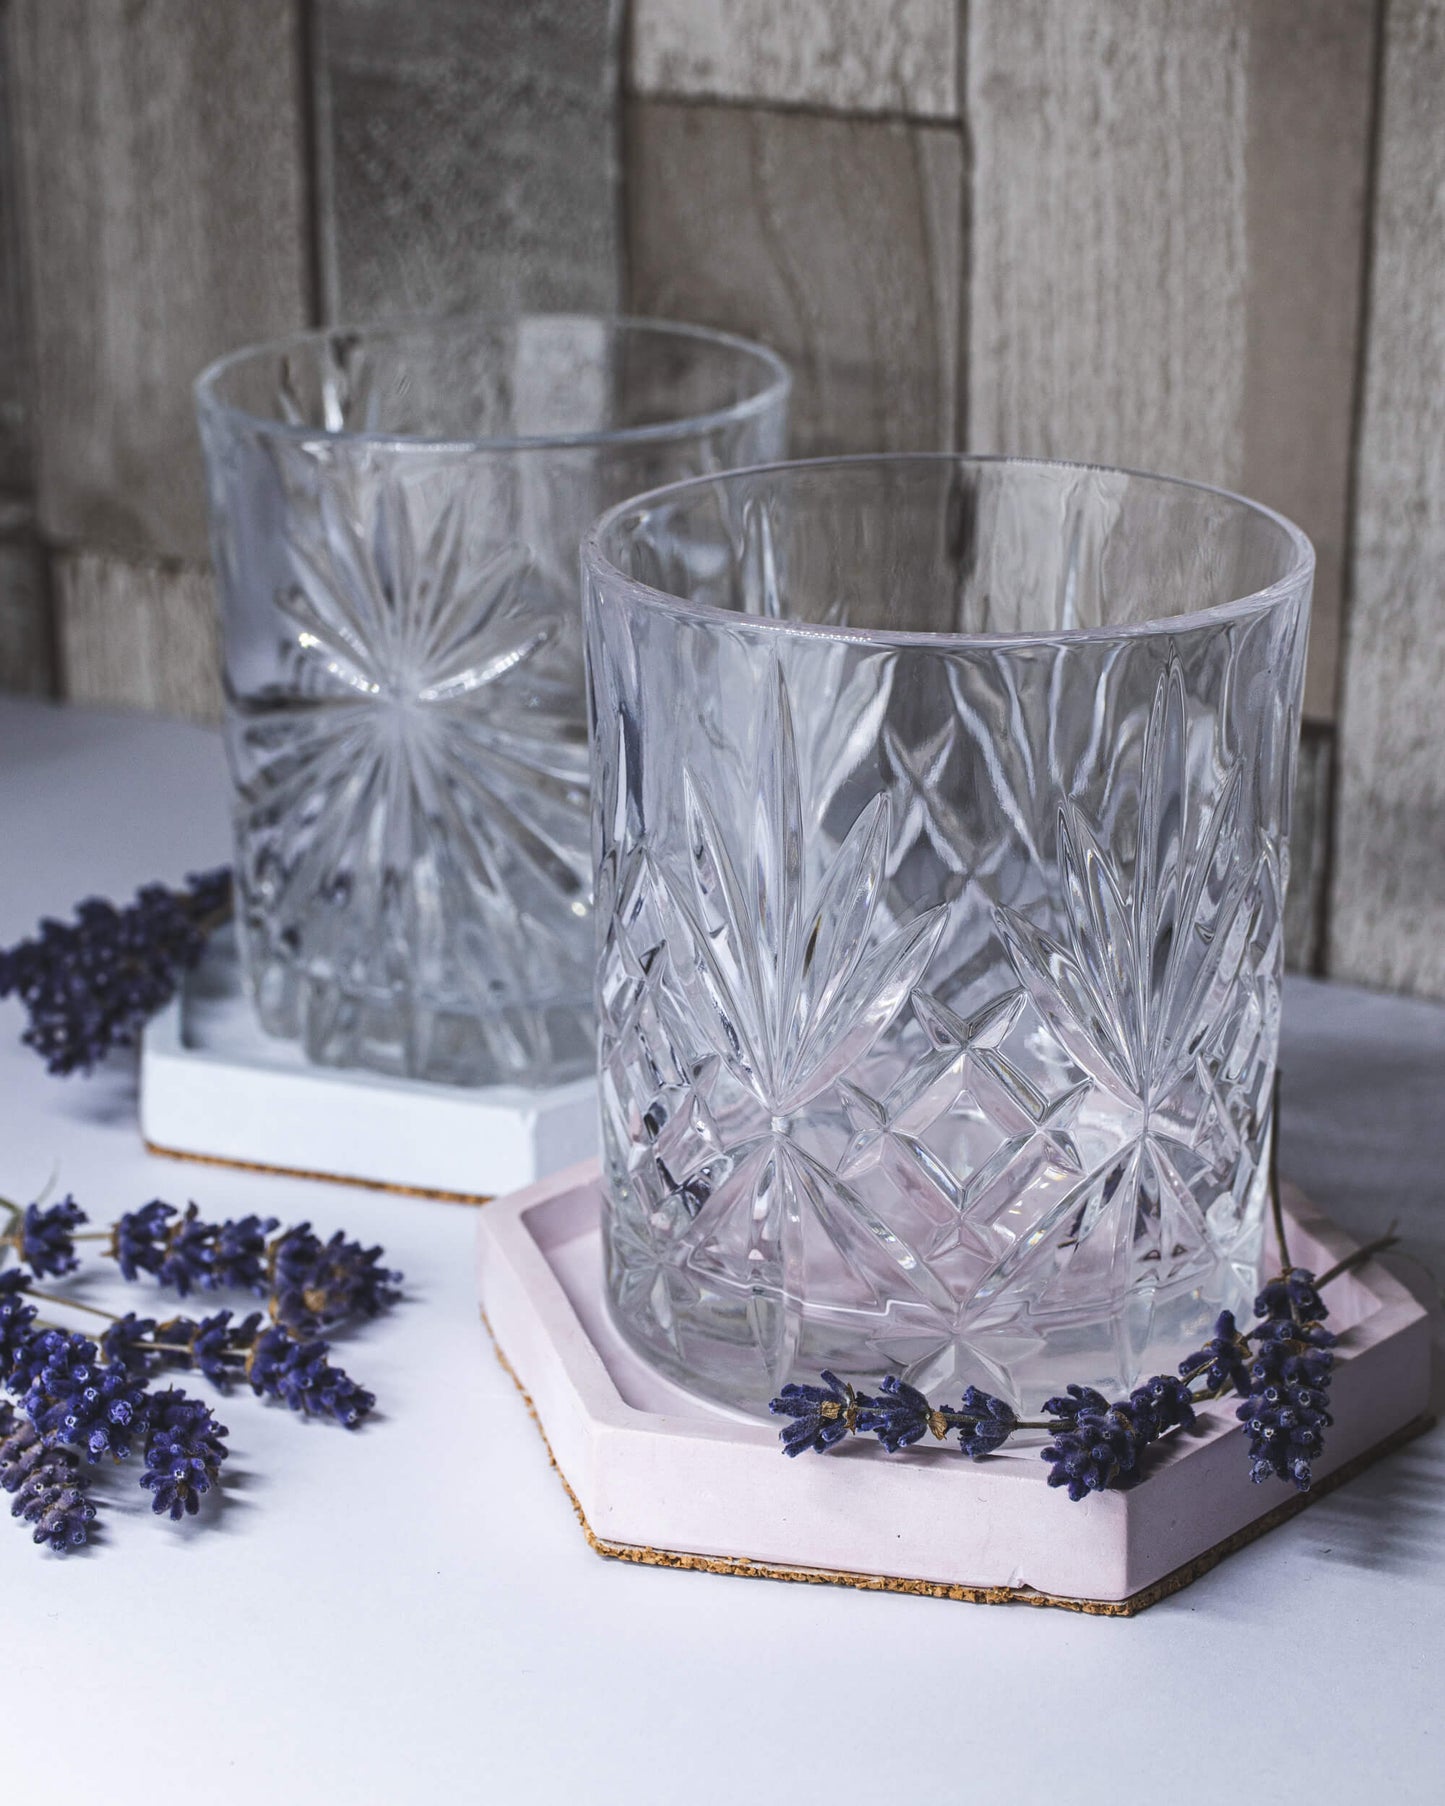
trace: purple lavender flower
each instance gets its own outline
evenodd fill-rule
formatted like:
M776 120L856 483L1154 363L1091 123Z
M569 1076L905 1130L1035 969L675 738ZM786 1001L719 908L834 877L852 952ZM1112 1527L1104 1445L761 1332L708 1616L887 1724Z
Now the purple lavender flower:
M379 1246L367 1249L338 1231L325 1244L311 1230L309 1223L302 1223L278 1238L271 1247L273 1320L298 1336L310 1335L351 1319L376 1317L400 1299L401 1274L378 1266L384 1252Z
M192 1367L214 1384L226 1388L244 1374L247 1357L255 1342L262 1320L261 1312L254 1312L235 1324L231 1310L223 1310L199 1321L180 1316L162 1323L156 1328L155 1340L161 1347L161 1358L166 1364Z
M173 996L181 972L197 964L210 930L230 912L230 874L222 870L189 878L181 892L161 885L146 886L123 910L96 898L79 904L72 924L46 918L34 936L0 952L0 997L13 994L20 998L30 1019L21 1039L45 1060L48 1070L57 1075L92 1070L113 1047L132 1045L144 1021Z
M73 1239L74 1229L88 1220L86 1213L68 1196L59 1202L47 1207L32 1203L25 1210L12 1230L10 1239L20 1258L38 1277L61 1276L78 1266Z
M167 1227L163 1251L154 1272L161 1286L173 1289L181 1296L185 1296L194 1288L206 1289L211 1280L214 1254L212 1227L199 1220L197 1206L191 1201L179 1219Z
M135 1211L124 1213L112 1226L109 1254L118 1262L123 1278L135 1282L141 1273L157 1274L165 1257L168 1221L175 1213L173 1207L160 1200L155 1200Z
M936 1416L928 1400L919 1390L897 1376L888 1375L881 1380L879 1397L858 1397L855 1429L862 1434L876 1434L880 1443L890 1453L896 1453L922 1439L936 1421L942 1426L942 1416Z
M152 1374L160 1363L160 1358L150 1341L157 1327L154 1320L127 1313L124 1317L109 1325L99 1338L99 1353L105 1362L122 1366L130 1373L142 1376Z
M126 1279L133 1280L142 1272L152 1274L160 1284L186 1297L194 1288L208 1292L230 1287L262 1294L266 1289L267 1236L277 1225L277 1219L252 1215L214 1225L201 1220L193 1201L179 1217L172 1206L157 1200L120 1218L114 1226L110 1251Z
M210 1271L202 1289L212 1290L226 1288L251 1292L259 1296L266 1291L267 1238L278 1225L278 1219L251 1214L240 1219L227 1219L214 1229Z
M1193 1403L1184 1382L1171 1376L1157 1376L1134 1390L1128 1399L1110 1403L1096 1390L1069 1385L1066 1396L1049 1399L1044 1406L1045 1413L1060 1420L1050 1445L1042 1451L1042 1458L1051 1463L1048 1485L1067 1487L1069 1498L1077 1503L1090 1492L1119 1488L1137 1477L1144 1448L1169 1430L1194 1423Z
M779 1432L784 1451L791 1458L808 1451L822 1453L846 1437L854 1426L858 1403L852 1389L835 1374L826 1370L821 1374L823 1386L792 1383L785 1385L769 1405L770 1412L794 1419Z
M154 1494L152 1510L177 1520L198 1510L200 1498L219 1482L220 1468L228 1453L224 1440L229 1431L216 1422L207 1405L174 1388L153 1395L147 1402L145 1468L140 1484Z
M94 1462L107 1455L121 1461L130 1455L133 1437L142 1429L146 1387L119 1362L101 1363L95 1343L79 1334L52 1330L33 1334L15 1364L9 1382L11 1390L22 1395L23 1406L38 1432L58 1443L83 1448Z
M1067 1487L1070 1500L1079 1501L1091 1491L1105 1490L1115 1485L1136 1466L1139 1443L1133 1426L1112 1413L1107 1400L1094 1389L1070 1385L1066 1395L1046 1400L1044 1412L1060 1420L1050 1445L1042 1451L1042 1458L1052 1463L1047 1484Z
M0 1488L15 1495L10 1514L32 1525L34 1541L64 1555L89 1541L88 1527L97 1509L87 1498L84 1462L76 1450L48 1441L6 1401L0 1399Z
M7 1379L28 1345L34 1333L31 1327L37 1314L35 1307L23 1297L29 1276L18 1268L0 1271L0 1384Z
M323 1341L298 1342L281 1328L272 1327L257 1334L245 1364L245 1376L258 1395L276 1399L304 1415L330 1416L345 1427L355 1429L374 1407L375 1398L328 1361L329 1345Z
M1148 1426L1147 1441L1156 1440L1176 1428L1191 1428L1196 1420L1193 1399L1186 1383L1180 1378L1170 1375L1159 1375L1145 1382L1131 1392L1128 1406L1141 1430Z
M1257 1317L1268 1319L1293 1319L1303 1322L1320 1321L1328 1315L1328 1311L1318 1292L1314 1274L1305 1269L1296 1267L1265 1285L1255 1301L1254 1310Z
M968 1386L960 1406L948 1415L952 1418L963 1417L967 1421L957 1425L961 1449L971 1459L981 1459L995 1452L1012 1435L1018 1424L1017 1415L1008 1403L973 1386Z
M1198 1350L1181 1361L1178 1372L1182 1375L1198 1375L1212 1391L1231 1390L1245 1396L1249 1391L1248 1374L1250 1362L1248 1347L1238 1329L1233 1313L1225 1309L1216 1319L1213 1336Z
M1308 1491L1312 1483L1312 1464L1322 1451L1324 1431L1333 1421L1328 1408L1335 1336L1316 1322L1301 1324L1279 1317L1257 1330L1255 1357L1249 1373L1249 1395L1236 1411L1250 1444L1251 1479L1258 1484L1272 1477L1294 1484L1298 1491Z

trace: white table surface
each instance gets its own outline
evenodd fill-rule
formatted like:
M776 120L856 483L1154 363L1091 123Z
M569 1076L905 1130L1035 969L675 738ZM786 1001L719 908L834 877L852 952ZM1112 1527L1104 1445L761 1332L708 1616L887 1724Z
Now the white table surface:
M19 1010L0 1004L0 1193L25 1202L55 1175L100 1220L159 1195L219 1215L258 1211L384 1242L413 1301L346 1341L344 1363L379 1395L378 1417L354 1436L233 1395L220 1412L232 1431L224 1509L181 1527L153 1521L128 1469L95 1550L63 1562L34 1549L24 1528L0 1520L0 1607L8 1723L0 1775L3 1800L153 1806L161 1798L357 1806L443 1802L1045 1801L1445 1801L1445 1428L1436 1430L1135 1621L963 1604L637 1568L592 1555L518 1398L479 1326L473 1282L474 1214L468 1209L147 1157L136 1133L133 1071L57 1082L18 1044ZM223 767L216 737L188 726L0 700L0 945L89 892L113 895L227 858ZM1397 1215L1414 1251L1445 1272L1445 1008L1291 980L1285 1030L1284 1170L1349 1226L1371 1231ZM90 1295L139 1307L135 1288L105 1283Z

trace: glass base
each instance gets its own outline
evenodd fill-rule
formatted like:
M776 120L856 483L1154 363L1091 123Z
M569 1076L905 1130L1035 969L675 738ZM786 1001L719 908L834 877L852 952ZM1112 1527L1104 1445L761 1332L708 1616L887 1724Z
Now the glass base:
M769 1401L787 1381L814 1383L825 1368L868 1392L888 1373L900 1376L940 1403L954 1401L972 1384L1004 1398L1021 1414L1032 1415L1070 1384L1094 1387L1113 1399L1155 1374L1175 1374L1181 1361L1210 1336L1220 1310L1229 1309L1245 1321L1258 1288L1262 1235L1254 1237L1252 1260L1241 1247L1201 1282L1126 1300L1113 1316L1027 1317L1006 1328L940 1343L937 1326L908 1322L907 1313L894 1307L874 1317L743 1293L723 1285L703 1291L678 1310L660 1269L624 1264L610 1235L606 1236L607 1302L613 1327L638 1355L682 1388L713 1403L765 1418ZM781 1342L792 1351L786 1365L770 1369L761 1352ZM775 1312L788 1319L784 1330L760 1319Z
M267 1034L302 1043L307 1059L319 1066L365 1069L430 1083L469 1087L507 1085L539 1090L585 1077L595 1069L595 1029L590 997L577 996L513 1003L488 1014L397 990L349 989L330 975L308 973L279 958L252 960L248 983L258 1020Z

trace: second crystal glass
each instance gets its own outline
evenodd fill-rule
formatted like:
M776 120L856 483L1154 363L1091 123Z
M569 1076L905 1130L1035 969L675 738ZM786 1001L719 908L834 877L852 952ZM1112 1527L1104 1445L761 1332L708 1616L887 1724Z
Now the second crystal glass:
M257 1010L269 1032L302 1039L310 1058L454 1082L552 1084L590 1070L592 957L586 739L576 575L580 533L603 507L655 484L781 454L789 378L771 352L725 335L653 322L537 315L316 333L242 352L209 369L197 386L223 615L228 750L234 779L239 930Z
M619 507L586 543L598 872L600 1055L607 1179L607 1282L617 1323L642 1353L690 1386L755 1410L784 1382L831 1368L865 1385L894 1372L933 1394L973 1383L1034 1408L1069 1381L1125 1389L1199 1344L1220 1307L1246 1308L1255 1291L1270 1147L1288 830L1312 559L1304 536L1265 509L1197 485L1061 464L906 456L787 466L695 480Z

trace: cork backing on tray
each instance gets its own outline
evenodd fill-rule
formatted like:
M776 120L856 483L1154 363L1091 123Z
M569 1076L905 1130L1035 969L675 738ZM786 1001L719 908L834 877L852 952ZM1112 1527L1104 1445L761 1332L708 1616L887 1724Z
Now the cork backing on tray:
M165 1158L201 1165L358 1188L432 1201L478 1206L491 1202L491 1196L430 1189L357 1176L242 1160L185 1151L165 1146L144 1137L142 1142L148 1153Z
M589 1546L601 1556L642 1565L813 1585L845 1586L867 1591L896 1593L976 1604L1045 1607L1107 1617L1133 1617L1193 1583L1233 1553L1260 1538L1434 1426L1433 1414L1415 1418L1316 1484L1308 1493L1291 1495L1272 1510L1132 1596L1116 1601L1054 1595L1026 1587L972 1586L893 1576L775 1565L741 1556L702 1555L611 1542L595 1534L577 1497L557 1461L534 1403L502 1350L483 1311L482 1317L500 1365L513 1381L538 1432L549 1461L567 1496Z

